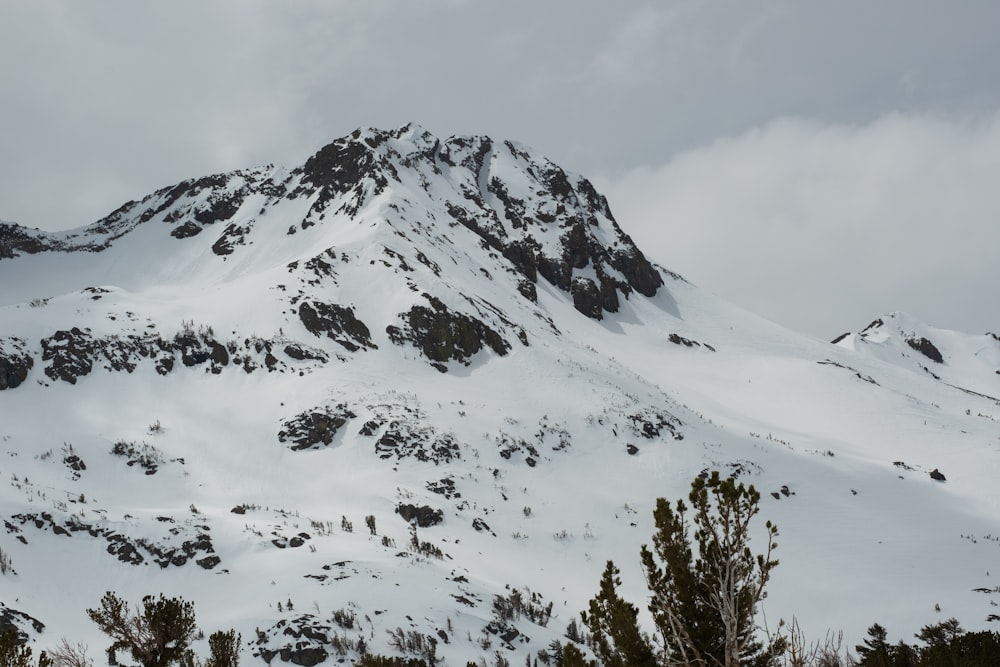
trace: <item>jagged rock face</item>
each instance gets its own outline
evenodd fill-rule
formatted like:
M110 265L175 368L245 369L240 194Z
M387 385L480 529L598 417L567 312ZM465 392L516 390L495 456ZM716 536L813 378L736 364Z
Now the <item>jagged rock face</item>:
M434 144L434 169L442 162L473 177L457 184L463 199L449 203L447 209L451 217L480 236L485 244L498 251L531 283L536 283L539 275L563 291L571 293L575 271L588 268L596 277L601 300L599 310L589 303L574 302L584 314L599 319L601 311L618 312L617 290L627 297L633 290L652 297L662 284L661 276L616 224L606 201L586 179L571 176L548 160L539 160L511 142L495 143L486 137L458 138ZM429 160L427 149L418 156ZM509 173L518 175L505 180L503 176ZM512 193L517 187L520 197Z
M318 337L325 336L334 341L349 351L353 352L363 348L370 349L378 348L371 342L371 335L368 327L355 316L353 309L335 304L329 304L318 302L303 301L299 305L298 315L304 326L314 335Z
M469 359L487 346L500 356L506 355L511 346L497 332L482 322L465 314L452 312L439 300L425 293L430 308L416 304L408 312L399 314L404 323L403 327L389 326L386 332L395 344L412 343L442 372L447 371L443 363L454 360L467 364Z
M575 308L580 312L594 319L603 319L603 311L608 310L615 313L618 309L617 294L614 288L607 289L607 283L602 283L601 289L591 280L587 278L575 278L571 286L571 291ZM600 293L602 289L606 290L604 294Z
M928 339L923 337L917 338L907 338L906 342L910 347L919 352L936 363L943 363L943 358L941 353L935 345Z

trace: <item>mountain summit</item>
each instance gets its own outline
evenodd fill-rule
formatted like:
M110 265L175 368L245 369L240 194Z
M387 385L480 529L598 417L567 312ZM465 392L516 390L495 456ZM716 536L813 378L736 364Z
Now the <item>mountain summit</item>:
M512 280L527 300L534 301L538 277L572 296L577 309L594 318L619 310L620 299L634 292L653 297L663 279L616 223L606 201L589 182L511 142L497 143L486 137L451 137L443 142L413 124L391 131L361 129L320 149L301 166L290 171L270 167L204 177L159 190L139 202L130 202L91 226L65 233L47 234L7 224L0 226L0 257L47 252L102 252L147 225L183 243L183 249L156 245L161 261L153 264L165 271L185 255L209 250L222 260L241 260L255 244L265 263L291 255L317 255L346 240L384 241L388 233L398 237L393 244L407 251L405 258L440 275L441 267L417 256L425 246L466 266ZM361 233L356 226L374 228Z
M645 257L615 221L607 202L588 182L518 144L481 137L437 138L410 124L393 131L363 129L327 145L295 169L270 166L185 181L124 205L93 225L53 234L0 223L0 592L0 620L43 648L63 637L105 645L85 614L109 589L134 602L160 592L193 600L205 630L234 627L243 634L245 664L348 662L367 650L455 663L548 660L554 643L579 639L578 620L609 558L619 564L628 598L640 600L639 546L650 539L654 499L684 497L692 478L714 469L755 485L763 494L762 514L782 530L767 618L796 618L814 636L842 628L852 640L875 620L903 636L928 622L936 604L970 628L988 624L1000 597L987 574L997 555L1000 458L1000 340L934 329L900 314L832 344L795 334L713 297Z

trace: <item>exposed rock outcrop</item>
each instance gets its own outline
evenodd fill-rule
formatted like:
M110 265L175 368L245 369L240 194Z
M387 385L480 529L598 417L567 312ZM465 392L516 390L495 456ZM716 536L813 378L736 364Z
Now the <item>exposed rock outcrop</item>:
M295 450L315 449L332 443L334 437L341 427L357 416L344 403L333 407L329 407L304 412L283 423L277 439L281 442L291 442L290 449Z
M298 315L303 325L309 332L318 337L325 336L352 352L362 349L378 349L371 339L371 335L367 326L356 317L352 308L318 301L303 301L299 303Z
M25 381L34 365L34 360L26 350L26 343L23 339L14 337L0 339L0 390L11 389L18 387Z
M133 372L143 362L152 362L159 375L167 375L180 366L190 368L201 367L213 374L219 374L226 368L240 368L248 374L265 367L268 372L291 370L303 362L326 363L330 358L325 352L300 343L284 340L271 340L254 337L224 342L217 340L209 326L196 330L186 327L170 338L164 338L155 332L97 337L87 328L74 327L67 330L60 330L41 340L43 371L48 378L73 384L98 368L111 372ZM0 389L15 388L23 382L34 363L21 339L0 339ZM283 361L277 355L281 354L294 363Z
M942 364L944 360L940 351L929 339L922 337L916 338L906 338L906 343L913 349L919 352L936 363Z
M471 357L487 347L500 356L506 355L511 345L496 331L481 321L466 314L451 311L438 299L425 293L424 297L428 302L430 307L415 305L408 311L399 315L403 322L403 327L389 325L386 330L391 341L397 345L409 343L418 348L438 370L445 372L447 368L444 363L453 360L468 365Z

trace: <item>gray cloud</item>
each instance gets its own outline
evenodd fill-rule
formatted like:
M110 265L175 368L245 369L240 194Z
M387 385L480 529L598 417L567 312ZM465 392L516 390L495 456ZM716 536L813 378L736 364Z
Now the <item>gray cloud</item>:
M648 253L705 287L750 310L795 329L828 339L848 329L859 330L871 319L893 310L906 310L933 325L982 333L1000 328L996 304L986 296L1000 280L995 248L1000 247L1000 188L1000 114L976 120L945 119L927 115L890 114L866 126L835 125L785 118L738 136L678 155L664 168L636 170L602 184L622 225Z
M822 4L784 0L732 3L721 0L609 3L586 0L475 2L471 0L300 0L292 4L252 0L179 0L169 3L55 0L0 4L0 218L53 230L91 223L125 201L189 177L270 162L297 164L323 144L362 125L395 126L414 120L437 134L478 133L523 141L574 171L622 184L642 167L658 173L684 152L712 145L720 137L744 137L755 128L771 136L775 118L800 117L833 129L846 123L867 126L891 111L923 117L963 118L1000 110L1000 43L995 37L1000 5L990 0L944 3L933 0L848 1ZM841 199L865 196L840 187ZM663 262L676 265L679 258L661 254ZM813 226L794 231L805 239ZM901 295L885 291L886 302Z

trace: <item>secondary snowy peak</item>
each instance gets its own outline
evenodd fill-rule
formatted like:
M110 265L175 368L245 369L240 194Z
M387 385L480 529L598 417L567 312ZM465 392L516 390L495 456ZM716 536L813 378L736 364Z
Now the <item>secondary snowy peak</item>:
M441 279L442 264L429 261L430 254L446 255L446 265L468 264L470 254L483 274L509 273L522 297L535 302L539 277L571 296L577 310L596 320L619 310L621 300L635 292L652 297L662 284L662 277L614 220L606 201L586 179L569 173L518 144L479 136L438 139L413 124L394 130L360 129L320 149L299 168L288 170L270 166L188 180L124 205L94 225L53 235L11 224L0 225L0 260L36 253L116 250L129 253L148 281L161 284L173 278L182 264L184 279L221 274L215 265L231 260L240 268L225 272L230 278L274 267L275 262L308 261L336 246L391 242L391 251L407 264L422 263ZM136 276L110 273L104 283L130 286L142 281ZM152 228L139 243L124 243L141 229Z
M846 333L834 340L834 344L849 350L924 374L962 389L994 397L1000 396L1000 336L993 333L977 335L935 328L906 313L894 312L875 320L858 333Z

